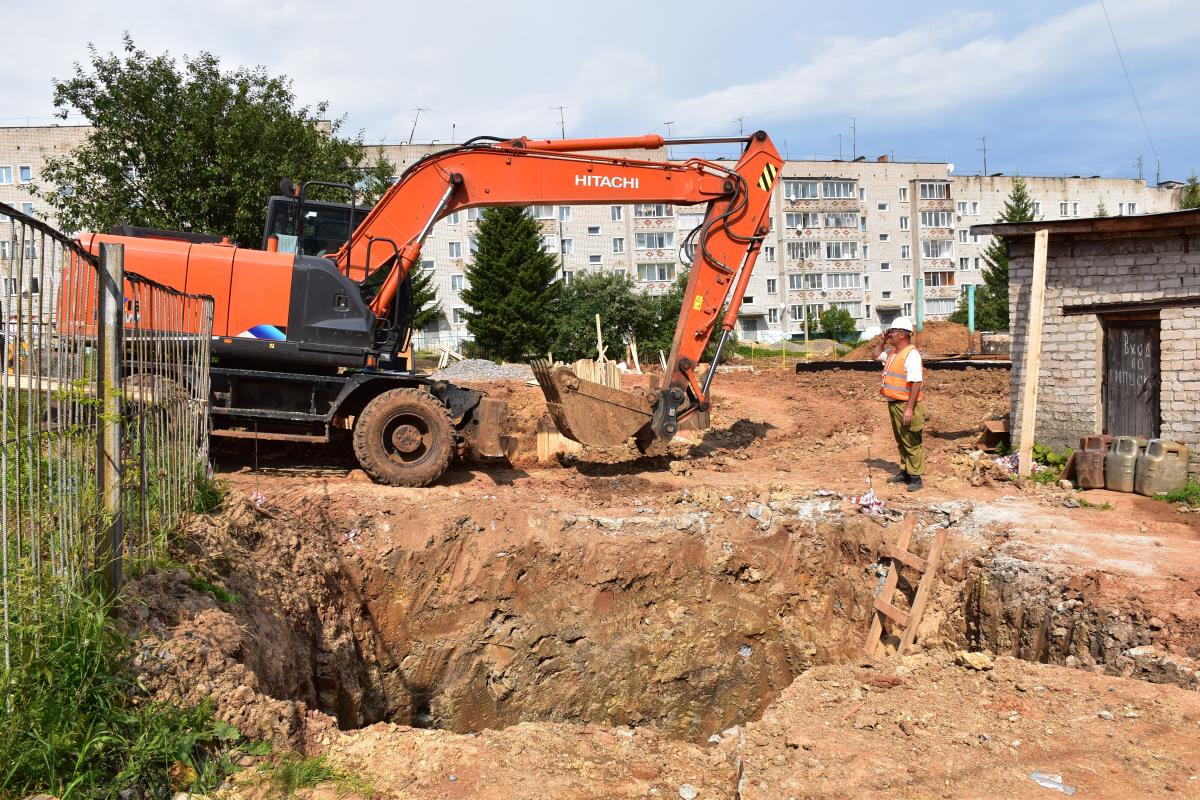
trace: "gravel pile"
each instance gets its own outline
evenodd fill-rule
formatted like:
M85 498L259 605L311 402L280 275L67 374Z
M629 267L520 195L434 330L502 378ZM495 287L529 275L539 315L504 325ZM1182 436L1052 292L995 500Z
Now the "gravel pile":
M533 380L533 373L530 366L523 364L499 364L483 359L466 359L451 364L446 368L432 373L431 377L437 379L468 381L509 380Z

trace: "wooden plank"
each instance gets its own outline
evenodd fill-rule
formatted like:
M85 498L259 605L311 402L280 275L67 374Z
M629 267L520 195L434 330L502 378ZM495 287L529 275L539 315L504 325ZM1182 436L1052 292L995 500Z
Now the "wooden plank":
M1070 480L1075 472L1076 464L1077 451L1073 450L1072 451L1067 462L1057 477L1057 480Z
M874 602L873 607L876 611L887 616L896 622L899 626L909 626L910 614L897 608L890 603L878 597Z
M864 653L868 656L873 656L878 648L882 634L882 619L878 611L872 610L871 616L872 620L864 647ZM892 597L897 585L899 577L899 570L897 565L893 563L890 567L884 583L876 597L888 600ZM906 516L901 526L901 530L898 538L897 547L904 549L908 548L915 526L915 516L910 514Z
M927 567L927 561L905 549L901 549L889 546L884 548L884 555L902 563L906 566L923 573Z
M1048 256L1048 231L1044 228L1035 233L1033 271L1028 310L1024 360L1019 448L1018 475L1028 477L1031 473L1036 417L1037 392L1041 357L1045 290Z
M902 655L915 639L918 625L935 583L938 562L943 548L948 537L947 529L941 529L936 534L928 556L929 569L923 574L917 590L909 616L909 622L900 645L897 651L897 655Z

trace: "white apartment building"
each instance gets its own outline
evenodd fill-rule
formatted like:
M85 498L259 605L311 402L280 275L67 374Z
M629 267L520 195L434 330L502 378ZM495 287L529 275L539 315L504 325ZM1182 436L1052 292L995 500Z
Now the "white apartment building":
M772 229L763 246L738 317L741 339L771 342L802 335L804 318L836 306L846 309L862 328L887 322L899 314L915 315L917 285L923 286L924 317L934 321L951 314L966 286L982 283L983 251L991 239L969 235L969 226L996 220L1012 188L1013 176L954 175L950 163L896 162L882 157L874 161L785 161L771 207ZM647 292L667 291L681 268L679 249L686 235L702 221L704 207L674 207L662 204L529 207L541 227L545 249L561 255L563 280L593 269L625 273ZM1173 211L1178 205L1179 185L1172 182L1156 188L1139 179L1025 176L1038 218L1050 220L1094 216L1101 201L1111 216ZM468 338L461 295L474 245L479 208L447 216L434 226L422 253L422 268L433 271L443 314L436 323L417 335L417 344L455 344ZM71 150L86 136L87 127L0 128L0 200L40 216L50 211L30 193L45 159ZM423 156L450 145L432 144L366 146L368 162L381 152L401 172ZM12 285L12 246L0 249L4 293L30 290ZM647 160L666 160L665 151L612 153ZM7 238L0 219L0 241Z

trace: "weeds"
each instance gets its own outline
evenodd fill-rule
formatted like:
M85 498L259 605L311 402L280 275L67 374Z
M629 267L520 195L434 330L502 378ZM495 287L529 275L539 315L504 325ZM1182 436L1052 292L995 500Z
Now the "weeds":
M148 796L168 795L172 791L206 791L231 769L225 752L239 736L231 726L213 719L210 705L186 709L140 701L135 682L122 670L130 649L110 618L110 606L93 595L45 594L20 598L38 612L27 615L27 621L13 625L11 666L0 678L0 798L16 798L43 791L65 800L116 797L121 790L138 787Z
M210 594L220 602L230 604L240 603L243 599L238 595L210 582L202 577L198 576L193 576L189 583L190 587L195 591L206 592Z
M198 514L207 514L216 511L224 501L228 490L226 483L213 477L206 468L195 478L194 506L193 511Z
M1200 484L1192 480L1188 480L1184 486L1170 491L1164 494L1156 496L1158 499L1173 503L1179 503L1186 504L1190 506L1200 506Z
M277 761L264 768L270 779L271 787L280 797L290 798L300 789L313 788L323 783L334 783L342 791L371 795L371 788L369 784L330 763L324 756L304 757L294 754L286 754Z
M1099 504L1092 502L1083 497L1079 497L1078 500L1080 507L1085 508L1108 511L1114 509L1111 503L1107 501Z

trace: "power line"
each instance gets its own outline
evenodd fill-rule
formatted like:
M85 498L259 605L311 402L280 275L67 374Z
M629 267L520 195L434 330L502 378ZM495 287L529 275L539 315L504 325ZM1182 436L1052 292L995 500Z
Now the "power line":
M1158 154L1143 113L1139 101L1118 43L1116 35L1103 0L1099 0L1108 27L1121 65L1133 98L1142 125L1153 153L1158 161Z

